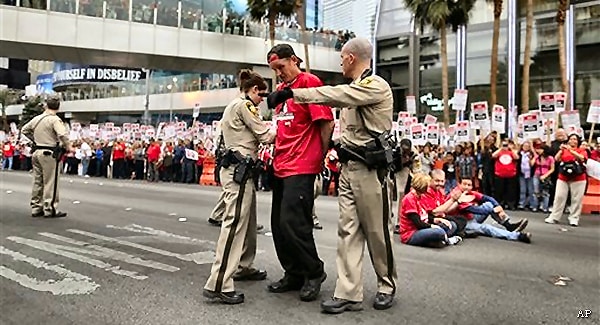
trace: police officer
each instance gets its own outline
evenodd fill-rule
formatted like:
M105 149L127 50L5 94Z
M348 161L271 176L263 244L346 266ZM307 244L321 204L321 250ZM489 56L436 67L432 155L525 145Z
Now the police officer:
M68 149L69 145L67 131L61 119L56 115L60 106L60 100L58 96L53 96L46 99L45 111L41 114L35 117L22 127L22 133L34 143L33 147L34 151L32 155L33 175L33 182L32 195L30 204L32 209L32 217L58 218L67 216L67 213L58 211L57 209L59 200L58 191L58 173L61 150Z
M378 290L374 302L374 308L379 310L391 308L396 290L397 277L392 247L392 228L390 210L389 165L392 161L391 145L380 138L389 133L392 127L393 98L390 87L386 81L379 76L371 75L370 66L372 46L366 38L354 38L344 45L341 52L341 64L344 76L354 80L350 85L329 86L301 89L285 89L270 94L268 100L270 108L291 97L298 103L326 103L332 106L350 107L342 109L341 118L341 146L338 153L342 165L339 188L339 198L340 214L338 229L337 267L338 277L333 298L322 302L321 307L325 313L339 313L349 310L361 310L363 297L362 273L363 251L366 242L377 277Z
M242 70L239 77L241 88L246 97L236 98L226 107L220 124L222 129L225 148L227 149L220 172L220 177L224 194L225 210L216 250L216 258L203 291L203 296L228 304L238 304L244 302L244 295L235 291L234 280L241 281L249 281L264 280L267 276L266 271L259 270L252 267L256 251L256 194L251 172L257 157L259 143L270 143L274 141L275 135L265 123L261 120L257 106L262 100L262 96L267 88L267 84L261 76L249 70Z

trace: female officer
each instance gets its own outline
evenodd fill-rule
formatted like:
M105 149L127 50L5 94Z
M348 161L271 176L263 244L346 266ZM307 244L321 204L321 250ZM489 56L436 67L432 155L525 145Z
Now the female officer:
M204 288L203 296L228 304L238 304L244 302L244 295L235 291L234 286L234 281L248 281L265 280L266 272L252 267L256 251L256 195L251 173L240 173L244 170L251 170L257 159L259 143L273 143L276 134L262 121L257 106L261 101L267 88L267 83L260 75L250 70L242 70L239 75L240 85L243 95L233 100L225 109L220 123L225 147L227 151L220 173L220 179L224 193L225 211L216 250L216 259L211 269L211 273Z

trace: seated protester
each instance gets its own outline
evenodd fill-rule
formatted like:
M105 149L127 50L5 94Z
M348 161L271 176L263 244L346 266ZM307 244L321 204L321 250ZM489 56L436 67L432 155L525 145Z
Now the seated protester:
M439 248L448 245L454 245L460 243L463 239L457 236L448 237L448 234L452 228L457 228L448 220L442 218L430 216L422 204L423 194L427 192L431 179L427 174L415 174L412 180L412 189L402 200L402 209L400 217L400 232L401 242L409 245Z
M501 224L508 223L505 213L496 207L490 202L484 202L483 206L478 206L473 202L478 202L478 198L483 199L483 194L472 191L472 179L462 179L459 186L465 191L458 200L459 206L457 211L469 220L465 228L467 233L476 233L490 237L524 242L525 243L531 243L531 234L526 232L516 231L510 231L499 228L489 224L484 223L487 218L490 214L499 216L501 214L505 216L504 218L499 218ZM519 228L523 229L526 224L525 220L515 224L509 224L510 229L516 225L515 230ZM469 210L476 212L469 212ZM489 213L491 211L496 213Z
M528 223L528 219L522 219L516 223L510 223L510 218L499 203L494 198L472 190L472 183L470 179L461 179L461 187L464 192L460 200L458 207L459 211L471 213L477 218L479 223L482 223L489 215L499 224L505 227L506 230L519 232L525 229Z
M444 171L440 169L435 169L431 171L431 182L426 193L422 195L421 203L428 213L436 217L444 218L450 221L453 227L448 235L452 236L457 235L464 238L464 230L468 220L462 216L449 216L448 213L457 209L458 205L457 200L462 193L462 189L453 187L454 191L447 196L445 194L445 186L446 180Z

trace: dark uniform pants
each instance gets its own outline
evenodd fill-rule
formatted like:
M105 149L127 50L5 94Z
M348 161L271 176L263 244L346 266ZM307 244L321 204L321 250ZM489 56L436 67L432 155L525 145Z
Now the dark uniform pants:
M58 181L55 177L55 168L57 168L56 160L51 156L52 152L49 150L38 150L33 153L32 158L33 169L32 172L33 178L32 195L30 205L32 209L32 214L36 214L42 212L47 216L52 215L53 211L58 211L58 201L59 203L58 186L54 202L52 202L54 191L54 183Z
M312 215L314 203L314 187L316 174L309 175L296 175L284 178L274 177L271 222L274 244L278 258L287 275L303 279L305 278L312 279L321 276L323 272L323 263L318 255L313 235L313 222Z
M220 176L224 193L225 211L216 250L216 259L211 269L211 273L204 288L208 290L220 292L235 292L233 274L242 269L251 267L255 259L257 235L256 228L256 194L251 177L243 186L233 181L233 173L235 166L220 169Z
M394 294L396 289L397 277L393 254L392 229L390 203L391 205L391 188L387 173L382 183L378 177L376 170L368 170L364 164L357 162L351 161L343 165L340 178L339 199L340 216L338 226L337 271L338 277L335 290L334 297L358 302L363 300L363 289L362 278L364 247L366 242L377 279L378 292L389 294Z

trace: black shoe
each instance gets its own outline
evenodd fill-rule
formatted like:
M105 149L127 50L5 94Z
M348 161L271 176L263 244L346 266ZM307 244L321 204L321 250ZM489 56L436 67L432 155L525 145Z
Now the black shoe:
M375 299L373 305L374 309L379 310L383 310L388 309L393 306L394 300L394 296L395 295L378 292L375 297Z
M274 282L268 285L268 290L273 293L282 293L292 291L298 291L303 287L303 283L301 279L287 275L286 274L283 278L276 282Z
M460 235L458 236L461 236L463 238L478 238L479 236L479 234L478 233L470 232L464 232L462 236Z
M261 281L266 279L267 277L267 273L265 270L261 270L253 268L247 268L235 273L233 276L233 280L236 281Z
M60 218L68 216L66 212L55 212L55 213L48 215L43 216L46 218Z
M332 297L331 299L325 300L321 303L321 308L323 312L333 314L339 314L345 311L359 311L363 309L361 302L356 302L338 298Z
M38 212L36 213L32 213L31 217L36 218L42 217L44 216L44 212Z
M514 232L512 231L520 232L526 228L528 224L528 219L525 218L516 223L511 223L507 221L504 225L507 231Z
M222 223L223 222L210 218L209 217L208 222L209 224L216 227L221 227Z
M319 223L317 223L313 225L313 228L318 230L322 230L323 228L323 226Z
M519 241L530 244L531 242L531 237L532 237L531 233L525 232L520 232L518 237L518 241Z
M209 299L216 300L222 303L227 304L239 304L244 302L244 294L235 292L236 291L230 292L217 292L205 289L203 291L203 296Z
M307 279L302 287L300 291L300 299L306 302L310 301L314 301L318 296L320 292L321 285L327 277L327 275L324 271L321 276L317 278L313 279Z

